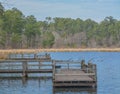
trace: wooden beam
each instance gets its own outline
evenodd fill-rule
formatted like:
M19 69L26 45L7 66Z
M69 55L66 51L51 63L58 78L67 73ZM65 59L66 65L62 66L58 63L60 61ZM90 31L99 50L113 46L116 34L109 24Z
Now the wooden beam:
M96 74L94 73L86 73L82 74L55 74L55 76L92 76L90 75L94 76Z

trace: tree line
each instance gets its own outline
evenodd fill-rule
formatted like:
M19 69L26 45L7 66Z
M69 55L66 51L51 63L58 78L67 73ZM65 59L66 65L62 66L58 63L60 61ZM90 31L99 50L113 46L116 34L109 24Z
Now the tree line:
M55 48L70 47L74 48L75 47L120 47L120 21L116 19L115 19L111 16L107 17L102 21L99 23L92 20L91 19L83 20L79 18L76 19L68 18L54 17L56 18L46 17L47 18L43 21L37 21L35 17L32 15L30 15L26 17L21 11L16 8L8 9L10 10L5 10L1 3L0 4L0 47L1 49L20 48Z

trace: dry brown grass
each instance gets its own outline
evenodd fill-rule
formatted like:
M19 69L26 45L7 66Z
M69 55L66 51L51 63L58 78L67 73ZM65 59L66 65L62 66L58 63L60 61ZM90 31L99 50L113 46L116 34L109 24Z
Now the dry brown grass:
M0 53L6 53L4 54L13 53L32 53L45 52L74 52L87 51L100 51L107 52L105 51L112 52L120 52L120 48L57 48L59 49L55 48L50 48L52 49L10 49L2 50L1 48Z
M4 59L7 58L8 54L12 54L13 53L18 54L18 53L22 54L27 53L32 53L47 52L75 52L88 51L92 51L107 52L120 52L120 48L57 48L59 49L55 48L51 48L53 49L8 49L2 50L1 48L0 53L0 59Z
M6 59L8 55L6 54L1 53L0 55L0 59Z

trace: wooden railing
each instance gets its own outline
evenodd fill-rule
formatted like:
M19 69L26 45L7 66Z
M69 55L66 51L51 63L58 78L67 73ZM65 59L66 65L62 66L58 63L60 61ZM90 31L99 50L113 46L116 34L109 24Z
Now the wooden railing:
M81 69L86 73L94 73L96 75L90 75L90 77L94 79L96 82L97 78L97 69L96 64L93 64L89 62L88 64L85 64L85 61L83 59L81 62Z

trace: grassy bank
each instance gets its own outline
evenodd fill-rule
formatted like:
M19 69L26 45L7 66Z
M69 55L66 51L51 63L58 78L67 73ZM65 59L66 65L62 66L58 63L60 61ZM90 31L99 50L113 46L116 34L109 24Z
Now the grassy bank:
M0 53L32 53L45 52L75 52L88 51L93 51L106 52L120 52L120 48L64 48L56 49L58 48L54 48L50 49L6 49L2 50L1 48Z

